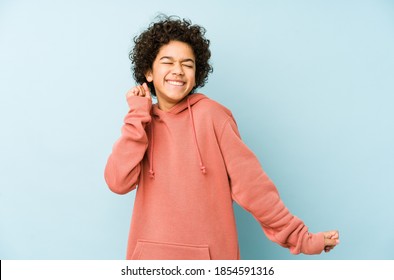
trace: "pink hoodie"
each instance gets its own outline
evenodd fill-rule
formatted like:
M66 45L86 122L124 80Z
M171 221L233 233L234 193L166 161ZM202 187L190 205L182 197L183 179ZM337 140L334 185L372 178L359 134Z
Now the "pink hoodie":
M226 108L201 94L191 94L167 112L162 111L147 98L133 96L128 98L129 111L125 118L121 136L114 146L105 169L105 179L110 189L117 194L125 194L133 190L138 186L135 200L126 259L240 259L235 220L232 205L233 200L253 215L260 224L268 238L284 247L289 248L291 253L319 254L324 248L324 238L322 233L311 234L301 220L291 214L280 199L277 189L261 167L257 158L241 140L235 121L230 111Z

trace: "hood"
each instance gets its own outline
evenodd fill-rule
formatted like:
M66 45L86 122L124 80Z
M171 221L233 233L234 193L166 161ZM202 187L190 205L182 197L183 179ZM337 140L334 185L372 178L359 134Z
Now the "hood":
M208 98L204 95L199 93L195 93L187 96L184 99L174 106L168 111L163 111L158 108L158 104L154 104L152 107L152 115L159 118L165 114L172 114L176 115L188 109L189 114L190 124L190 128L193 133L193 138L197 156L199 161L201 173L205 175L206 173L206 168L203 162L203 160L199 146L197 138L194 120L192 106L197 103L201 100ZM150 167L149 173L151 178L154 179L155 175L154 168L154 160L153 156L154 146L154 124L152 120L150 127L151 131L150 147L151 145L150 153L149 157Z
M204 94L198 93L194 93L196 94L191 94L187 96L181 101L170 109L169 111L165 111L165 112L159 109L158 104L154 104L152 107L152 111L153 115L158 116L160 117L161 115L166 114L173 114L175 115L180 113L188 109L189 105L192 106L201 100L207 98Z

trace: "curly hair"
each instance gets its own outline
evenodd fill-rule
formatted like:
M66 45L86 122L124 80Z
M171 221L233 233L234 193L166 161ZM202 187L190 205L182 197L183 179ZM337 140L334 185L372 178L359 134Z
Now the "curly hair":
M134 47L129 53L129 58L132 63L132 69L134 78L137 83L141 84L146 82L153 95L157 96L152 82L148 82L145 77L146 72L152 69L153 63L161 47L167 44L171 41L179 41L189 44L193 50L196 61L196 67L195 78L196 84L193 88L190 93L192 93L198 88L204 86L208 79L208 75L214 70L209 62L211 54L209 47L210 41L204 37L206 29L198 25L192 25L191 21L187 19L180 19L179 17L162 15L158 17L159 21L151 23L147 30L146 30L138 36L134 37Z

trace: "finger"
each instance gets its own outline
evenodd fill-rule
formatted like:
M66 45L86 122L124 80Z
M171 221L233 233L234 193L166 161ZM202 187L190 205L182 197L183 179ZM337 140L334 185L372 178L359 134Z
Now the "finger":
M325 252L328 252L334 249L336 246L325 246L324 249Z
M339 240L337 239L333 239L327 238L324 240L324 244L327 246L337 246L335 245L339 244Z
M324 237L327 238L338 238L339 236L339 234L337 230L330 230L332 231L328 231L324 232ZM336 236L338 237L335 237Z
M130 89L129 91L127 91L126 95L127 99L128 97L136 95L135 90L135 88Z
M150 90L147 84L148 83L143 83L143 85L142 85L145 91L146 96L147 98L151 98L151 95Z
M139 96L140 96L144 97L145 95L145 91L142 85L138 85L139 92Z
M334 248L330 246L326 246L324 249L324 250L327 254L329 252Z

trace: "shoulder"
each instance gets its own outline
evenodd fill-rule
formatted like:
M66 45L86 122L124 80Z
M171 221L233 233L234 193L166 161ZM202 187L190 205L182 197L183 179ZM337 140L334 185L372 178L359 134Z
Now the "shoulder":
M196 124L204 128L204 130L210 127L217 132L217 135L221 135L224 128L229 124L236 126L236 122L231 111L227 107L212 99L206 97L201 99L192 106L192 110Z
M218 102L214 100L207 97L200 100L193 106L193 112L195 112L199 114L203 114L212 118L217 119L224 119L233 118L233 116L231 110L226 107Z

